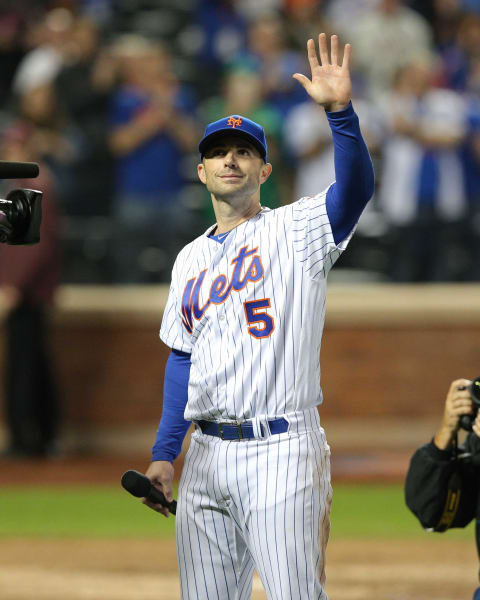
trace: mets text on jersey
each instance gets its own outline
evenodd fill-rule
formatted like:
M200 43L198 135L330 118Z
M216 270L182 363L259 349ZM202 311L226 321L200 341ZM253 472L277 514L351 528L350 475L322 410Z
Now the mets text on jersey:
M256 282L262 279L264 275L264 269L257 247L249 250L248 245L241 248L238 254L231 262L234 267L230 280L223 274L218 275L212 282L207 300L203 306L199 307L199 295L208 269L202 270L198 276L188 280L183 293L181 306L183 327L191 334L193 330L193 318L200 320L211 304L221 304L225 302L233 291L240 291L250 282ZM263 312L261 319L255 319L256 315L255 311L261 308L269 307L270 303L267 298L252 302L246 302L244 307L247 321L250 325L249 332L252 336L257 338L268 337L274 329L273 319ZM265 324L261 327L251 325L261 320Z

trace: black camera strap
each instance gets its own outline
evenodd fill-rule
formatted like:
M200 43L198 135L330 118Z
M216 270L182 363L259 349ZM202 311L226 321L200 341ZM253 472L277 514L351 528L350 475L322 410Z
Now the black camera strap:
M462 482L458 466L458 444L457 433L453 440L453 453L454 469L449 479L448 483L447 494L443 511L440 519L437 525L433 530L437 532L443 532L450 528L457 513L460 502L462 491ZM477 544L479 543L478 536L477 537Z

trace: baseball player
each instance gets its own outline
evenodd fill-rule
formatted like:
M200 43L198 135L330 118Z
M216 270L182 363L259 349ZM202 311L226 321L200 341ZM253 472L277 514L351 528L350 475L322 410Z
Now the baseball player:
M153 450L153 460L145 474L172 501L173 461L178 454L191 421L195 426L180 481L176 523L177 549L182 599L250 599L253 572L256 568L270 600L326 599L324 570L331 498L329 450L316 408L322 401L319 358L325 308L326 277L335 260L346 247L358 219L373 192L374 175L371 162L351 101L351 84L349 72L350 45L346 44L340 65L337 35L331 37L330 54L325 34L319 34L319 56L313 39L306 44L312 77L293 75L317 104L326 111L335 146L336 181L327 190L274 210L261 207L260 189L271 173L263 127L241 115L231 115L208 125L199 146L201 158L197 175L210 192L217 223L180 252L173 267L170 291L159 336L172 349L166 364L163 413ZM143 499L147 505L168 517L168 509Z

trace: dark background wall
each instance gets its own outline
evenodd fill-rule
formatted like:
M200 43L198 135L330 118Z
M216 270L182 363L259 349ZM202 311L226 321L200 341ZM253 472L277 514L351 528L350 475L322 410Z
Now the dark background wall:
M321 356L323 389L325 400L320 412L325 421L342 422L369 419L397 420L403 424L421 419L439 419L450 380L460 377L472 378L480 374L480 296L476 286L448 287L342 286L331 285L328 297L327 319ZM88 288L66 287L61 290L53 324L51 338L64 409L64 429L75 433L75 439L94 441L96 431L104 440L119 431L133 438L140 431L149 432L151 441L161 413L164 365L169 351L159 339L158 332L167 289L153 286L148 288ZM1 351L0 366L4 363Z

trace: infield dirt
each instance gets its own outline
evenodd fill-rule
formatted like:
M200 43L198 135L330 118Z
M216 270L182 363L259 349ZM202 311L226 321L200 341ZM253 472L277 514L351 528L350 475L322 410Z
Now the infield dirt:
M147 540L76 540L2 539L0 543L0 598L7 600L178 600L179 594L174 542ZM332 539L329 545L327 563L327 590L331 600L454 600L470 599L476 584L476 571L478 564L474 552L474 544L467 541L460 542L428 536L424 539L411 541L339 540ZM252 600L264 600L266 596L258 578L255 578Z

